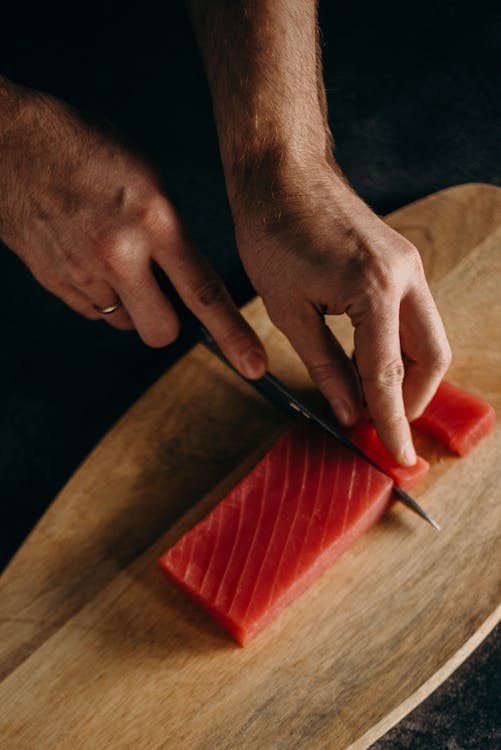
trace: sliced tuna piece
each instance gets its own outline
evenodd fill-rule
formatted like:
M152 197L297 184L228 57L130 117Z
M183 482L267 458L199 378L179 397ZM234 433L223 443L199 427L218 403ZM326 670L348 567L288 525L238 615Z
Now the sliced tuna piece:
M467 455L479 441L493 430L496 420L495 412L492 406L485 400L443 380L436 393L422 415L411 424L417 428L435 437L461 456Z
M381 442L372 423L367 420L362 420L353 427L350 432L350 438L361 450L379 466L404 490L410 490L425 478L429 470L429 463L419 455L415 464L409 467L398 464Z

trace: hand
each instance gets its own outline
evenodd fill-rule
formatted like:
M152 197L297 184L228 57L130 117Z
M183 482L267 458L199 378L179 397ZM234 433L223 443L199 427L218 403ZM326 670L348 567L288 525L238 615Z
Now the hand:
M264 373L266 366L265 353L257 337L239 313L222 282L207 262L191 244L172 205L164 194L158 177L150 166L107 125L97 123L54 98L15 85L0 78L0 238L21 258L41 284L77 312L92 320L101 317L97 310L121 301L119 308L104 319L119 330L135 327L145 343L157 347L167 345L178 336L179 322L170 303L157 284L151 267L155 263L165 272L189 309L204 323L228 358L245 376L258 377Z
M353 323L356 362L364 397L382 442L401 464L413 464L416 459L408 422L419 415L432 397L450 362L450 350L442 323L426 281L419 253L411 243L385 224L340 178L331 165L289 169L282 161L272 180L268 165L266 181L254 173L251 192L235 189L233 203L239 249L246 269L257 291L261 294L271 319L286 335L306 365L312 379L327 398L339 421L351 425L361 413L362 403L355 367L325 324L323 316L347 314Z
M211 88L220 149L241 257L254 287L262 296L272 321L286 334L341 421L350 425L361 412L362 402L356 368L324 323L325 314L348 314L355 328L355 352L362 390L379 435L390 452L404 465L416 461L408 421L419 414L427 404L449 364L450 350L442 324L426 282L419 254L412 244L384 224L346 185L332 155L333 143L327 116L327 100L321 74L321 52L314 0L256 1L250 5L242 1L187 0Z

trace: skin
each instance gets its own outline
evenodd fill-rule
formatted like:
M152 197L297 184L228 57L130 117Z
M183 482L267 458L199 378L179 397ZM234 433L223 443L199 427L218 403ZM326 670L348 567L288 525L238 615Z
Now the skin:
M361 414L364 399L382 442L401 464L414 464L416 457L408 422L420 414L433 395L450 362L450 349L441 320L427 285L419 253L410 242L390 228L352 191L333 156L333 139L328 126L325 90L321 73L315 1L309 0L188 0L188 6L206 66L239 251L251 282L262 297L272 321L284 332L305 363L312 378L341 422L351 425ZM355 329L355 354L358 371L325 324L325 314L348 314Z
M101 317L93 306L106 307L120 299L123 304L116 312L105 317L106 322L119 329L135 328L145 343L154 347L162 347L174 341L179 334L179 321L169 301L160 289L153 272L155 264L165 271L188 308L203 322L233 364L251 378L257 375L252 353L258 352L260 374L263 367L264 351L256 335L241 316L220 279L190 241L153 168L110 126L81 114L55 98L17 86L3 79L0 86L0 237L28 267L41 284L77 312L94 321Z
M410 465L416 461L408 421L422 413L450 363L450 349L415 246L390 228L352 191L333 157L333 139L327 123L325 92L321 75L315 3L310 0L189 0L188 7L207 71L238 248L245 267L273 322L286 334L340 421L350 425L360 416L365 402L383 443L399 462ZM135 327L147 345L162 346L174 341L180 327L174 311L153 277L152 265L161 266L184 301L211 332L230 361L248 377L259 377L266 369L266 356L260 341L239 314L219 278L192 245L153 168L111 129L92 121L55 99L4 82L0 82L0 237L24 261L42 284L80 313L94 319L100 316L92 305L111 305L118 295L124 306L105 320L119 328ZM348 314L355 328L356 367L325 325L325 314Z

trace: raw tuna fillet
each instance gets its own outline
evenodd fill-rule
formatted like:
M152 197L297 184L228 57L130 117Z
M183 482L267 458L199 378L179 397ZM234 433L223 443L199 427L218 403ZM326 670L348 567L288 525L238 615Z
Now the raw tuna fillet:
M158 560L159 568L204 608L244 646L289 604L301 594L360 536L379 519L390 503L392 481L338 443L321 429L301 420L284 435L248 476L235 487L209 515L185 535Z
M410 467L404 467L397 463L381 442L372 423L367 420L361 420L350 432L350 438L361 450L379 466L404 490L410 490L425 478L429 470L429 463L419 455L415 464Z
M495 411L490 404L481 398L443 380L435 395L421 416L413 422L413 426L437 438L461 456L467 455L482 438L491 432L494 427L496 419Z

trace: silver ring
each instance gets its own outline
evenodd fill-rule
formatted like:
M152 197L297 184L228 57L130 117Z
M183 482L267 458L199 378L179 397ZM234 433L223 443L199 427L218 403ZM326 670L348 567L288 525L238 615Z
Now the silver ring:
M114 312L119 309L122 305L121 299L117 299L116 303L105 307L100 307L97 305L93 304L94 309L101 315L108 315Z

